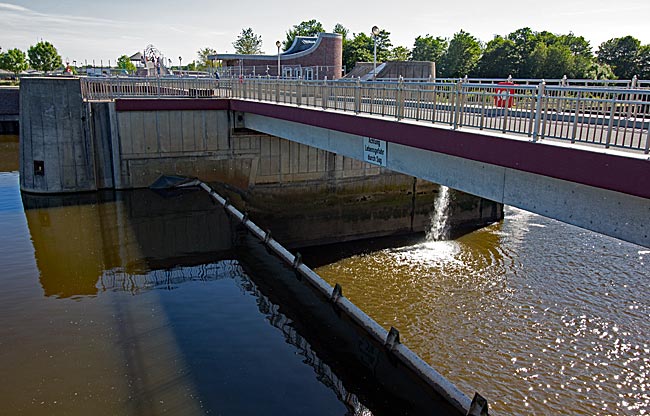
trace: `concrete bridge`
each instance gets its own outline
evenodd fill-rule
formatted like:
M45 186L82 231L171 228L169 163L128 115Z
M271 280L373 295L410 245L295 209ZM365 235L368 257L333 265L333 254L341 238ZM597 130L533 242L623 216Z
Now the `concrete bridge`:
M147 186L158 173L196 173L196 165L204 165L209 172L218 163L231 163L226 171L240 172L232 163L214 159L216 149L227 147L228 131L255 131L368 164L441 184L491 201L507 204L644 246L650 246L650 231L646 220L650 213L650 163L648 159L648 90L583 87L583 88L483 84L423 83L306 82L271 79L221 80L154 79L155 80L111 79L111 80L58 80L64 93L53 97L70 97L87 104L75 115L57 113L56 105L51 116L42 111L53 94L43 93L43 80L29 80L21 93L22 107L30 117L21 127L21 137L31 137L31 143L23 147L21 186L27 192L59 192L115 187L116 188ZM62 128L56 143L49 143L66 162L52 160L56 174L47 179L42 174L49 145L38 138L47 136L37 130L49 123L60 125L61 118L70 121L68 130ZM159 163L155 170L144 162L149 158L178 155L164 170ZM270 159L265 174L282 175L282 157L274 162ZM293 145L279 142L276 153ZM60 152L57 149L67 145L68 151ZM44 117L37 123L32 118Z

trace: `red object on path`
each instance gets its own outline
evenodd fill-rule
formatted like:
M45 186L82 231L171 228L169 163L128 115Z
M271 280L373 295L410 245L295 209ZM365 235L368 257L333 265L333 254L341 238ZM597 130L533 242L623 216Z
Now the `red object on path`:
M505 81L507 82L499 82L498 84L500 87L495 88L495 93L494 100L495 106L503 108L509 108L513 105L514 99L515 90L512 88L506 87L515 85L514 83Z

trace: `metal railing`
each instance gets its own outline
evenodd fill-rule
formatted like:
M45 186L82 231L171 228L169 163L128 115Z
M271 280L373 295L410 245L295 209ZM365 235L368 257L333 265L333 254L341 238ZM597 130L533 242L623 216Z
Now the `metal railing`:
M504 85L492 82L484 83L473 80L443 80L439 82L398 82L348 80L318 81L292 80L263 77L232 79L162 78L82 78L82 92L85 100L110 100L122 97L156 97L235 98L374 115L446 125L454 129L473 128L527 136L537 141L545 138L639 151L650 152L650 90L638 88L602 86L576 86L573 79L558 85L549 85L545 83Z

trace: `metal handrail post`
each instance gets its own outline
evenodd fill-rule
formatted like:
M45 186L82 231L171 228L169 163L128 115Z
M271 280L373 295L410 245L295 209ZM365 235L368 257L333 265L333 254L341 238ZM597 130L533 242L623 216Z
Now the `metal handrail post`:
M632 116L635 112L634 110L636 106L633 102L636 101L637 97L636 94L630 94L632 95L628 95L628 101L632 102L628 105L627 118L632 118ZM637 89L638 79L636 75L634 75L631 84L630 89Z
M610 109L608 125L607 133L606 138L605 148L609 148L610 147L612 131L613 131L614 114L616 109L616 100L618 96L618 94L614 94L611 99L610 102Z
M461 107L460 98L460 90L461 90L463 82L461 78L456 84L456 86L453 96L452 94L453 104L453 119L452 124L454 130L458 129L458 125L460 112L460 105Z
M487 97L486 96L486 90L484 89L482 90L481 99L481 113L479 129L482 130L484 129L485 117L485 109Z
M571 143L575 143L575 141L577 134L577 128L579 111L580 107L581 97L582 96L581 92L578 92L576 96L575 102L574 113L573 115L574 119L572 124L571 139Z
M403 79L401 75L398 80L398 84L396 94L396 104L397 108L396 115L398 121L404 118L404 110L405 104Z
M302 100L302 83L303 85L302 77L299 77L297 85L296 94L297 106L301 106Z
M506 93L505 98L504 109L504 115L502 129L502 133L506 133L507 131L508 118L509 112L511 95L510 94L510 89L506 89L505 91Z
M417 101L415 119L417 121L419 121L420 117L421 106L422 100L422 89L421 84L417 84Z
M356 83L354 89L355 87L354 104L354 110L356 114L359 114L361 110L361 88L360 77L357 77Z
M325 76L323 81L322 88L322 97L321 95L322 107L323 109L327 109L328 101L329 97L326 96L327 90L327 76Z
M545 92L545 84L543 80L538 86L537 91L537 95L535 113L535 117L533 133L533 142L538 141L539 137L539 132L541 120L542 105L543 99Z

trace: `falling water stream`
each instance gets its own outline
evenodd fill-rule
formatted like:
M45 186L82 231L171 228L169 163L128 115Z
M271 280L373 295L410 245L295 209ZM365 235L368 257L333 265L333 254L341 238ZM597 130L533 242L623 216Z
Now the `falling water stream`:
M434 210L431 217L431 224L430 228L427 232L426 237L428 241L443 241L449 239L449 226L448 222L449 212L450 192L448 187L441 185L438 195L434 202Z

